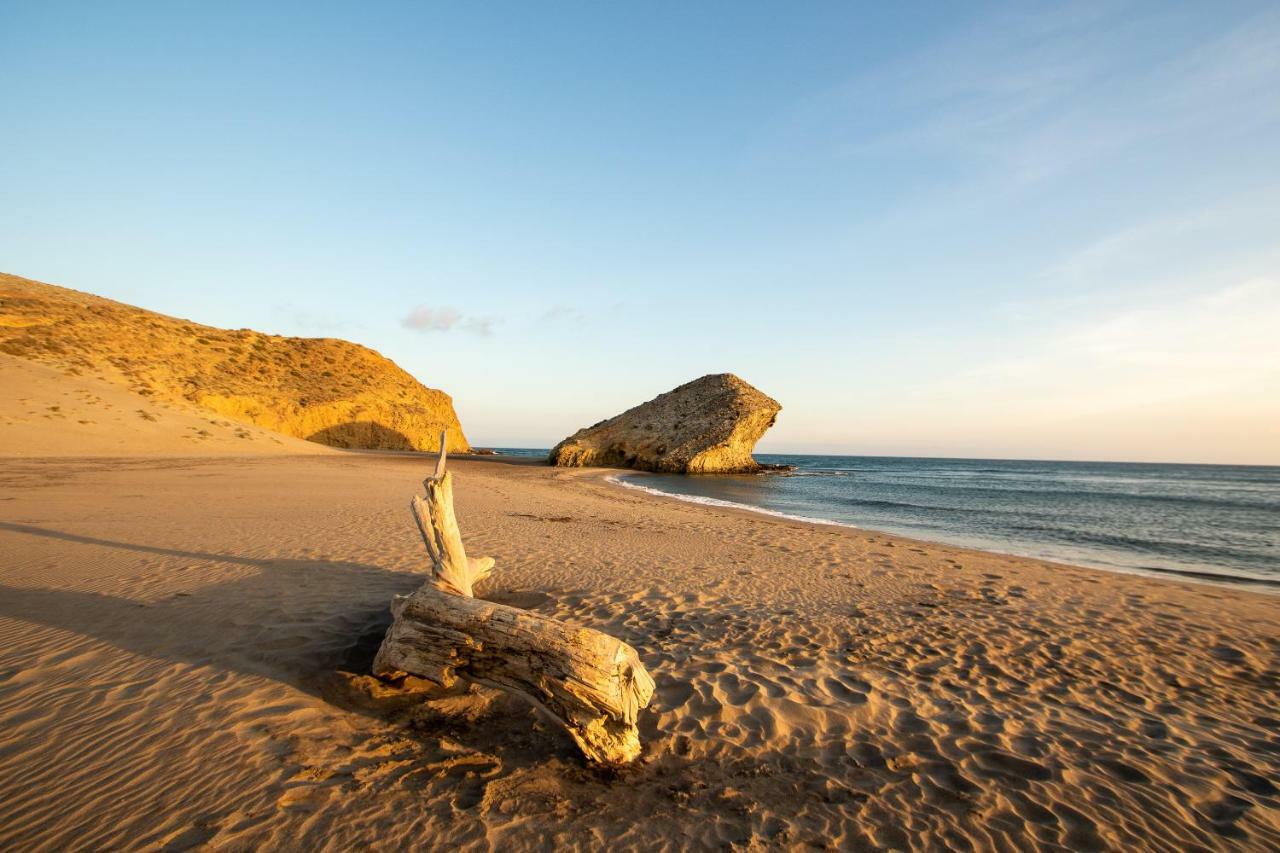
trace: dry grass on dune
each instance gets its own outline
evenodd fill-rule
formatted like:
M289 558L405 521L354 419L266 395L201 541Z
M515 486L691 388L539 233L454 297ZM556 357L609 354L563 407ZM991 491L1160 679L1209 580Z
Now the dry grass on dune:
M384 357L365 347L338 339L281 337L248 330L225 330L186 321L87 294L0 273L0 353L123 384L137 394L163 400L193 404L218 415L285 434L334 446L395 449L435 449L441 429L449 433L451 451L469 449L447 393L425 387Z
M485 690L447 699L389 689L364 674L387 621L390 595L417 587L424 557L403 505L425 471L419 458L338 454L252 460L20 461L0 476L0 585L0 846L25 848L396 849L450 845L466 849L704 849L708 848L1066 850L1265 850L1280 847L1280 609L1274 596L1103 573L678 503L615 488L582 471L459 459L455 468L459 517L471 552L496 556L497 573L478 593L611 633L636 646L658 685L652 709L641 718L646 751L637 765L615 775L587 769L567 737L518 700Z

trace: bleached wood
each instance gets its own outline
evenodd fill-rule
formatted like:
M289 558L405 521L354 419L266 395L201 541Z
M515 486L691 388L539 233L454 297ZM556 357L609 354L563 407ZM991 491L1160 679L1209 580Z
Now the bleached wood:
M387 678L410 673L448 687L460 679L517 693L534 701L563 725L588 759L601 764L624 764L637 758L641 750L636 720L639 711L649 703L655 685L632 646L594 629L575 627L531 611L444 592L429 584L395 604L396 617L375 659L375 673Z
M432 478L425 481L426 497L414 496L411 501L411 509L432 563L433 583L442 590L468 596L473 595L472 572L461 538L453 510L451 472L447 472L438 480Z
M433 477L435 479L440 479L443 475L446 467L447 451L447 431L441 431L440 437L438 457Z
M492 572L496 564L495 558L487 557L468 557L469 577L473 586L488 577Z
M433 583L441 590L468 596L472 596L474 585L488 576L496 563L491 557L468 558L463 545L454 510L451 473L446 470L447 451L446 446L447 432L441 432L439 454L433 475L424 481L425 497L414 496L411 501L411 510L432 562Z
M410 673L450 688L460 679L524 695L561 723L590 761L606 764L624 764L637 758L641 748L635 718L650 700L655 686L632 646L593 629L574 627L543 615L471 597L473 586L492 572L495 561L491 557L469 558L465 552L453 508L452 475L447 470L443 433L435 474L424 482L426 496L413 498L410 507L432 561L432 579L410 597L397 596L392 605L394 618L375 660L375 673L386 678Z

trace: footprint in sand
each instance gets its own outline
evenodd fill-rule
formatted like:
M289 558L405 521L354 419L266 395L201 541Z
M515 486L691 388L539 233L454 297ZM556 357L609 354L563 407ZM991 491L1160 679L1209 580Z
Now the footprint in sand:
M893 729L897 732L903 734L921 734L927 732L929 729L928 723L912 711L907 711L897 714L893 721Z
M276 802L283 809L299 811L316 811L328 801L332 791L332 787L311 783L304 783L288 788Z
M1210 649L1210 654L1217 659L1224 662L1233 663L1243 662L1246 659L1244 653L1233 647L1226 645L1219 645Z
M487 781L469 773L462 781L458 783L454 793L452 803L455 809L461 811L467 811L474 808L484 800L488 787Z
M717 681L717 692L725 696L725 704L735 707L742 706L759 693L760 689L759 685L752 681L744 680L732 673L723 673Z
M865 689L860 689L848 681L833 677L827 677L822 680L822 686L827 693L840 702L852 705L864 705L868 700L866 693L870 687L863 682L857 681L855 685L860 685Z
M683 706L693 696L693 687L690 682L682 680L665 679L657 686L657 700L654 704L655 710L664 711L672 711Z

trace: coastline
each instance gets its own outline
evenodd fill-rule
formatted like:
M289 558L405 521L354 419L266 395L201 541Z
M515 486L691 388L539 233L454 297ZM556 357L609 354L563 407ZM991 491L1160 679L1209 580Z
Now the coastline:
M497 558L497 571L479 594L609 632L635 646L659 684L653 706L641 719L646 755L619 779L584 769L564 737L516 700L486 691L436 702L381 691L363 672L387 622L390 597L418 586L423 557L404 504L429 468L430 456L334 452L307 456L8 459L0 486L0 542L11 557L0 570L0 717L13 745L0 759L0 847L251 847L332 843L381 849L429 842L507 848L623 846L1060 846L1085 850L1167 845L1264 849L1280 844L1280 648L1280 608L1270 593L1075 567L663 498L607 482L617 471L555 468L503 457L460 457L451 463L468 551Z
M868 534L885 535L924 545L1031 560L1044 564L1068 568L1080 568L1139 577L1215 585L1231 589L1240 589L1267 594L1280 595L1280 580L1170 568L1137 568L1115 564L1106 565L1084 561L1071 562L1017 551L983 546L974 546L918 537L892 531L862 526L837 520L790 514L764 507L707 497L666 491L641 484L647 472L615 471L604 480L619 487L696 505L711 506L795 522L841 528Z

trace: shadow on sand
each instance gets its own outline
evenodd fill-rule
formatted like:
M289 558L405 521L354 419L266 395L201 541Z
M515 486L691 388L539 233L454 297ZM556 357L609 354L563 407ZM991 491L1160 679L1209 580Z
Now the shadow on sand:
M264 558L163 547L86 536L29 524L0 522L0 532L187 560L248 567L252 573L150 602L86 591L0 585L0 616L51 627L104 642L129 653L164 662L178 662L275 680L341 709L406 727L432 756L438 739L445 736L515 767L530 767L553 756L581 768L581 759L570 739L555 726L534 725L537 713L533 706L511 695L490 693L468 697L468 705L451 710L436 708L429 700L459 693L440 690L422 682L401 688L370 676L372 660L391 621L389 606L393 595L410 593L422 584L425 575L391 570L357 562L316 559ZM0 671L0 683L14 674Z
M352 449L396 450L409 451L416 450L412 442L405 434L374 421L351 421L325 428L307 436L306 440L329 446Z
M27 524L0 522L0 531L102 548L120 549L202 563L219 563L250 567L255 572L151 602L92 592L0 585L0 615L88 636L135 654L270 678L332 701L324 682L337 670L368 674L372 657L391 619L389 604L393 595L411 592L423 582L423 575L392 571L362 563L316 559L262 558L170 548L86 536Z

